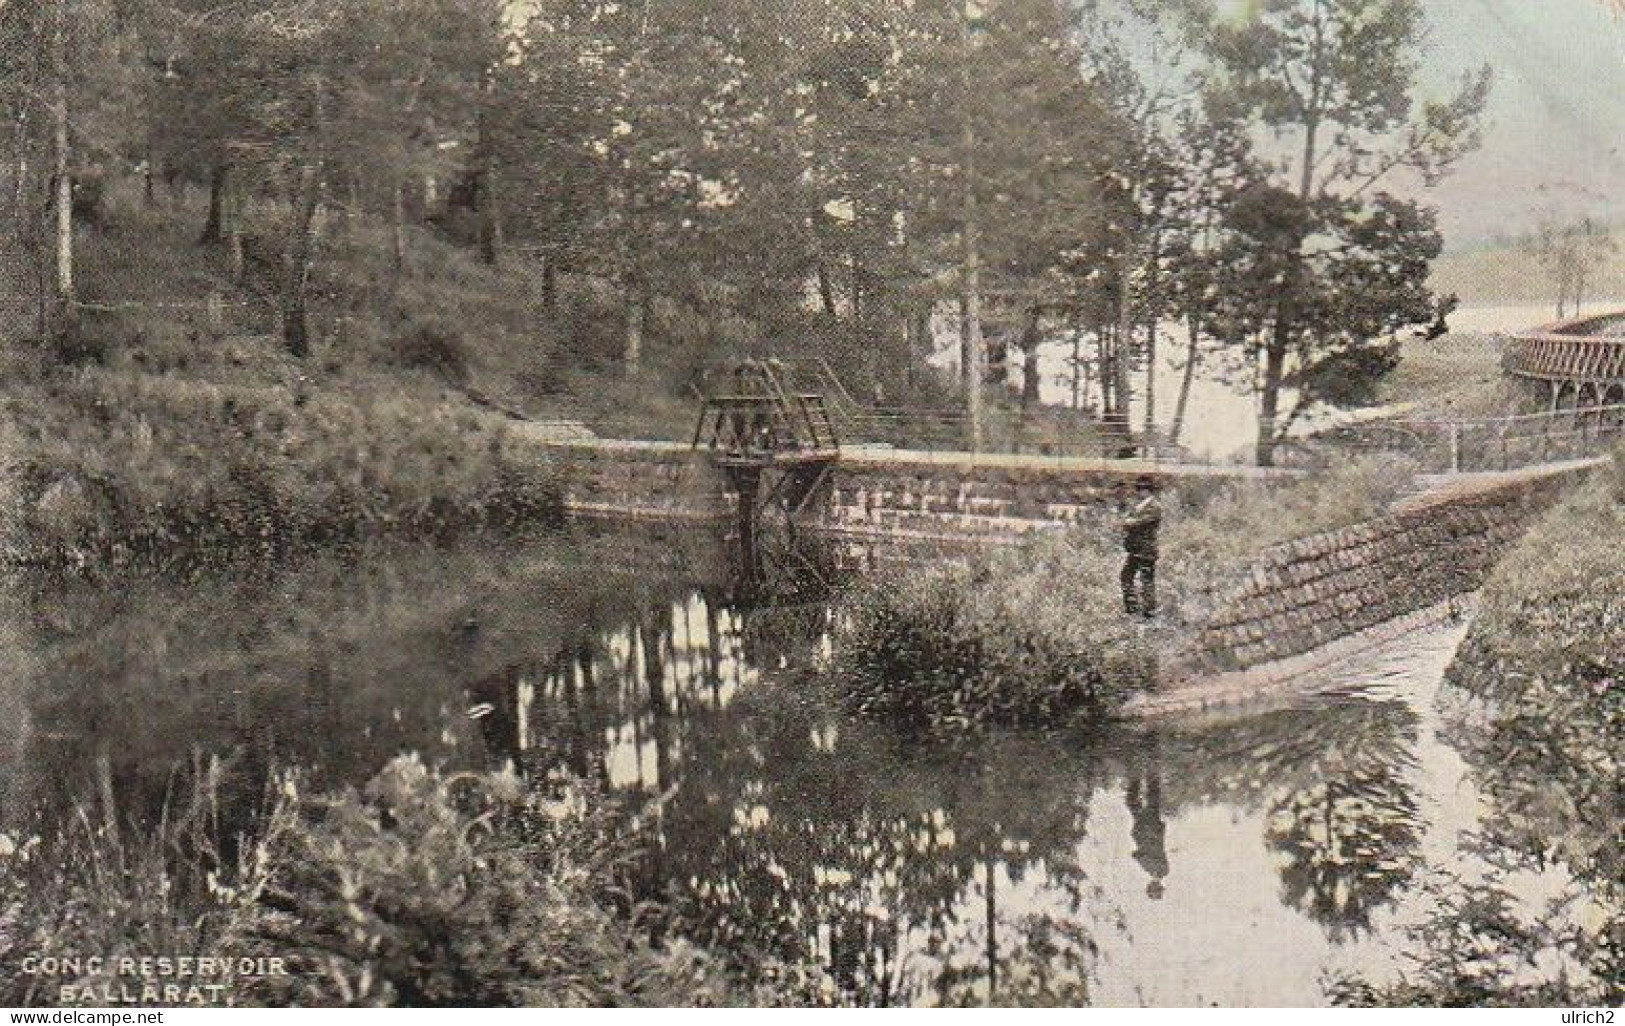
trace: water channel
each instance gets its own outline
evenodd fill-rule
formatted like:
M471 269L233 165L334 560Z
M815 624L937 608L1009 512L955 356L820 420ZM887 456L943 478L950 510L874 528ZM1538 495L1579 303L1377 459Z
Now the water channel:
M574 533L453 546L388 545L277 569L20 589L3 612L0 693L0 829L23 830L30 815L62 809L95 785L93 766L106 765L126 817L155 816L178 769L201 756L225 756L245 782L274 764L307 766L319 786L362 782L399 751L458 767L514 763L536 779L564 772L596 780L634 809L660 796L644 827L638 888L678 913L690 932L725 951L822 960L850 1000L927 1005L990 1000L1118 1004L1317 1004L1327 971L1387 972L1401 956L1403 928L1429 911L1423 879L1472 860L1463 840L1484 813L1465 764L1442 737L1436 694L1462 627L1413 636L1349 665L1334 691L1286 709L1208 723L1181 721L1086 736L997 735L954 747L923 744L838 714L817 687L830 613L813 591L741 586L708 538Z

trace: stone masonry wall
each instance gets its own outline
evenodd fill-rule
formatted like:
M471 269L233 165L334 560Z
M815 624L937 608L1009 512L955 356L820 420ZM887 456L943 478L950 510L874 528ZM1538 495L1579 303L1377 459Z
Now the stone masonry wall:
M1226 480L1253 472L1235 467L1159 466L1084 460L1057 461L1027 456L985 456L969 459L941 453L903 452L868 453L861 451L844 452L831 491L812 519L813 528L846 537L909 537L964 541L1004 542L1032 533L1072 525L1097 526L1114 533L1122 504L1132 496L1137 479L1144 474L1157 478L1160 487L1199 504L1203 493L1215 490Z
M1165 468L1113 465L1100 461L1077 461L1064 465L1029 457L986 456L971 460L930 453L889 452L869 455L859 450L844 453L823 496L808 507L805 524L810 530L852 538L912 538L964 542L1005 542L1028 533L1078 523L1115 521L1117 506L1131 494L1137 476L1148 473L1185 493L1214 486L1241 471L1231 468ZM565 473L567 510L575 516L640 521L723 521L733 516L737 505L724 474L711 465L706 454L676 442L567 441L529 438L517 430L510 444L534 458L560 466Z
M1133 474L1107 472L1047 474L993 467L867 462L844 458L828 499L814 517L814 527L847 535L898 534L1006 539L1103 517L1133 491Z
M630 521L691 522L710 523L727 521L735 507L722 475L700 454L679 443L629 443L595 442L588 444L548 444L536 446L533 454L539 459L557 465L563 470L566 512L572 516Z
M1193 678L1252 667L1305 653L1339 639L1415 613L1477 589L1503 553L1538 513L1551 504L1563 490L1561 478L1585 473L1578 469L1555 474L1525 473L1466 483L1420 497L1377 520L1297 540L1268 551L1242 579L1220 593L1212 612L1187 649L1174 659L1172 676Z

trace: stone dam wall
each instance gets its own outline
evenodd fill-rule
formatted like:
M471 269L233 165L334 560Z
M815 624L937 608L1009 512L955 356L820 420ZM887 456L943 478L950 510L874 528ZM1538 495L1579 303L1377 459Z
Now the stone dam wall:
M1510 545L1589 468L1576 466L1460 480L1402 503L1390 516L1299 539L1266 551L1254 565L1211 596L1186 644L1164 661L1161 688L1130 705L1131 716L1194 711L1313 689L1312 674L1372 645L1463 615L1462 597L1476 591Z
M1245 468L1170 467L1130 462L995 455L968 458L961 454L880 450L845 450L826 491L803 515L802 527L856 541L867 539L1008 543L1026 534L1114 517L1117 506L1132 493L1137 476L1148 474L1188 495L1217 486L1228 478L1259 473ZM634 522L725 523L736 515L737 501L724 474L711 465L707 455L678 442L621 442L602 440L590 442L536 442L528 453L564 469L567 511L573 516Z
M590 444L544 443L529 448L528 454L563 470L566 512L573 517L631 522L700 523L725 523L733 516L734 508L724 477L702 455L679 443L598 441Z
M1145 472L1158 477L1164 487L1177 487L1183 492L1216 486L1230 471L1224 469L1147 467L1126 469L1096 461L1049 462L1021 457L968 461L926 453L884 453L844 455L828 499L809 521L816 529L848 537L906 537L1007 542L1029 533L1109 520L1115 525L1116 511L1132 495L1137 477Z

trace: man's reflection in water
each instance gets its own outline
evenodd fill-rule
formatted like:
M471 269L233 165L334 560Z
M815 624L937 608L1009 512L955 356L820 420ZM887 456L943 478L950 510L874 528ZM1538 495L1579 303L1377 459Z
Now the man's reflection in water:
M1161 808L1160 762L1156 741L1153 737L1148 743L1147 757L1134 763L1130 768L1126 803L1132 819L1131 836L1135 845L1132 856L1151 878L1146 887L1148 897L1160 900L1165 890L1163 882L1170 869L1166 848L1166 827Z

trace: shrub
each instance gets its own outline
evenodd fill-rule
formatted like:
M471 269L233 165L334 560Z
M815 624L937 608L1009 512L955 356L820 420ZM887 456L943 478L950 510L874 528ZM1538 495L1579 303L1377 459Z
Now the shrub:
M395 358L405 368L428 370L455 384L464 384L468 381L470 357L468 346L461 332L453 326L439 319L405 326L397 337L395 345Z
M296 823L296 807L281 778L268 787L262 811L240 835L218 821L218 790L226 784L222 763L213 760L193 767L186 791L172 799L157 825L141 831L119 822L109 806L111 779L101 802L82 804L54 828L19 838L0 833L0 967L0 1003L13 1006L107 1003L100 993L141 986L144 980L115 974L116 959L199 953L226 956L245 955L260 915L259 902L274 870L268 853ZM49 975L19 971L28 955L101 956L103 972L85 963L72 973Z
M98 953L109 957L196 953L227 958L282 958L287 972L234 979L220 996L230 1003L273 1006L502 1005L702 1005L776 999L775 983L744 991L718 971L709 956L681 940L656 946L614 900L620 844L612 810L587 786L564 782L545 795L507 773L442 773L406 755L392 761L364 788L304 797L292 775L274 777L264 815L227 845L210 817L218 773L207 776L196 800L148 833L125 841L85 809L53 838L0 842L0 961L16 966L27 952ZM0 999L14 1005L67 1003L57 987L71 984L77 994L130 980L20 976L0 979Z
M1151 685L1155 662L1137 628L1121 611L1114 564L1108 554L1078 541L1048 538L1011 551L977 559L967 566L949 565L873 581L850 597L837 641L837 680L845 703L855 711L884 717L910 727L959 730L986 724L1051 726L1106 718L1132 693Z
M658 950L604 902L619 851L610 819L596 795L572 785L551 798L529 790L511 773L440 775L409 756L395 759L364 789L317 800L300 829L287 834L272 854L281 870L267 899L277 909L262 930L277 951L297 953L290 976L268 980L257 999L286 1004L518 1006L712 1005L728 1001L729 989L701 952L679 942Z
M63 319L51 326L46 337L46 354L54 364L66 366L104 364L115 347L106 324L89 317L73 317Z

